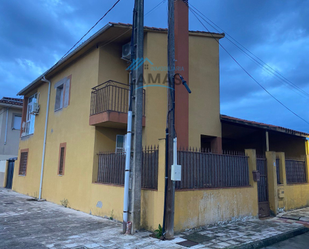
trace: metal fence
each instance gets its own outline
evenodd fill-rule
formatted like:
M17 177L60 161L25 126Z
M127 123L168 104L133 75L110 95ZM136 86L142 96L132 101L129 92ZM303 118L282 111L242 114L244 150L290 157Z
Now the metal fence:
M98 170L97 183L111 184L123 186L124 184L125 157L126 157L125 153L112 153L107 152L103 153L98 153ZM142 188L151 189L157 189L158 175L158 146L150 147L146 147L143 149L142 168L142 175L141 179L142 183Z
M257 156L256 160L257 168L260 174L260 181L258 181L258 201L261 202L267 202L268 200L268 193L267 174L267 161L265 157L261 156Z
M249 186L248 157L244 155L215 154L213 153L197 151L197 150L194 151L190 150L184 150L178 151L178 164L182 165L182 180L175 185L176 189L192 189L213 188L234 187Z
M93 88L91 94L91 100L90 115L94 115L108 111L112 111L122 113L127 113L129 106L129 85L114 81L109 80ZM145 115L145 91L143 88L143 115Z
M285 161L286 171L286 176L287 182L288 184L299 183L303 183L307 182L306 175L306 165L305 161L299 160L286 159Z

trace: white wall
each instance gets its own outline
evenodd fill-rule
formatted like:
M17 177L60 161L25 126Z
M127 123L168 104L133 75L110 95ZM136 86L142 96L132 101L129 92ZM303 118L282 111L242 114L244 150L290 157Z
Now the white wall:
M5 174L6 166L6 160L2 160L1 162L0 160L0 187L3 187L4 178Z

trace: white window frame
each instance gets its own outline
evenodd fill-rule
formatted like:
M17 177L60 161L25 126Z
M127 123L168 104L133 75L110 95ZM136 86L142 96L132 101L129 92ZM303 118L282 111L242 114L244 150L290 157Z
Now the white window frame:
M32 109L32 104L33 102L37 103L37 93L36 93L28 98L27 110L26 117L25 134L28 135L34 134L35 116L34 114L31 114L33 110Z
M17 114L13 113L12 124L12 130L20 130L21 129L22 119L22 115L21 114ZM20 124L18 128L15 128L14 126L15 122L15 118L18 117L20 118Z
M63 108L64 98L64 86L65 88L64 84L60 84L62 85L57 86L56 91L55 106L55 111L61 110ZM58 90L60 90L60 95L59 99L60 103L59 102L59 107L57 107L57 97L59 93Z
M125 153L126 151L126 135L116 135L116 144L115 153ZM118 145L118 137L122 137L123 139L122 146L120 145Z
M57 82L54 87L56 91L55 98L54 112L56 112L63 109L64 108L68 107L70 100L70 90L71 80L71 76L67 76L69 77L66 77ZM59 100L60 102L60 103L58 102ZM59 95L60 93L60 97Z

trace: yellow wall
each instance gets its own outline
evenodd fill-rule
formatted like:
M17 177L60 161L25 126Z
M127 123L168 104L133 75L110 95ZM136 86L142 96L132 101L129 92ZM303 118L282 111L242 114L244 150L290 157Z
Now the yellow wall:
M219 49L218 44L213 38L201 37L192 35L189 39L189 69L190 73L187 81L192 92L189 96L189 146L201 147L201 135L221 137L220 107L219 84ZM156 144L160 138L164 138L165 134L167 105L168 82L164 82L167 72L165 71L156 71L151 69L158 67L167 67L167 35L163 33L159 33L149 32L145 38L145 48L144 57L149 59L154 65L148 63L148 69L144 67L144 73L146 96L146 124L143 135L143 140L144 144ZM159 73L160 83L155 83L149 79L149 73L155 80ZM149 86L156 84L154 87Z
M257 216L258 212L256 194L257 188L249 187L247 188L234 188L222 189L206 190L184 191L177 191L175 198L175 230L178 231L190 228L202 226L208 224L216 223L220 221L226 221L248 216L248 217Z
M293 184L287 184L286 178L285 161L285 153L281 152L280 153L276 153L276 157L279 158L280 181L283 184L277 184L277 182L273 183L278 186L277 187L279 191L282 190L284 191L284 197L282 198L278 198L278 206L280 210L284 209L286 211L290 210L309 206L309 183L308 179L309 171L309 159L309 155L306 155L306 167L307 165L306 171L307 183Z
M99 66L98 78L99 76L98 83L100 84L106 82L104 81L112 80L127 84L129 83L129 74L127 70L125 69L129 66L127 62L121 59L121 55L122 47L118 45L112 44L110 44L99 48L100 53Z
M201 134L210 136L221 137L220 107L219 62L219 45L213 38L209 38L196 36L190 36L189 43L189 81L188 79L189 86L192 92L189 96L189 146L200 147L201 145Z
M114 151L116 135L126 133L125 129L118 129L89 126L91 88L108 80L113 80L128 83L127 63L121 59L121 46L111 45L93 49L48 79L52 82L47 133L47 141L42 196L49 201L60 204L62 200L67 199L69 207L96 215L112 217L118 220L122 220L123 197L123 188L115 186L94 183L96 179L97 163L97 153L101 151ZM189 103L190 107L190 121L189 125L190 145L195 146L200 146L200 134L217 136L221 136L221 128L219 118L219 92L218 45L208 38L200 38L195 36L190 38L190 77L189 82L192 92ZM146 123L143 133L143 145L160 145L159 162L159 182L157 191L142 190L142 225L151 230L156 229L163 219L164 181L164 169L165 165L164 150L164 142L158 140L165 137L165 133L167 106L167 87L161 87L146 87ZM39 95L40 114L35 118L35 131L33 135L21 139L19 150L28 148L29 152L27 172L27 176L18 176L19 161L16 161L16 169L14 173L13 189L18 192L38 197L39 191L47 93L48 86L45 82L36 91ZM252 193L252 188L240 189L196 191L192 195L192 205L200 207L195 214L199 216L197 223L184 221L180 210L182 205L187 205L186 199L190 192L176 192L176 217L177 230L185 229L190 224L195 226L206 222L204 218L210 214L214 204L208 204L209 198L222 204L221 210L216 217L206 221L229 219L238 215L249 215L249 204L236 212L236 204L229 207L223 207L227 203L221 195L231 200L229 196L234 196L240 203ZM145 35L145 56L154 63L154 67L167 66L167 34L151 32ZM71 94L69 106L54 113L56 91L54 87L59 80L72 74L71 85ZM59 149L60 143L66 143L66 154L64 176L58 176ZM167 71L151 71L151 64L145 71L146 86L149 82L148 73L152 74L154 79L159 72L162 86L168 86L164 81ZM192 213L189 213L188 220L192 220ZM201 50L197 47L201 46L205 49ZM227 215L220 215L226 211Z
M288 185L284 187L285 193L285 208L286 210L290 210L309 206L309 184L294 184L292 185Z
M42 197L50 201L57 203L64 199L68 199L69 205L77 209L89 212L89 195L92 178L92 170L94 149L95 127L89 126L90 92L91 88L98 84L98 73L99 51L95 49L86 54L79 60L64 69L53 77L48 79L52 81L50 100L49 117L47 131L47 139L43 185ZM18 170L15 170L14 175L13 189L22 193L37 197L39 192L39 187L45 120L45 115L48 84L44 84L39 87L37 91L39 95L40 114L35 119L35 130L33 135L21 139L20 144L20 149L29 148L29 156L26 176L18 176ZM54 86L58 81L72 74L71 84L70 101L69 106L59 111L54 112L56 90ZM58 176L59 149L60 143L67 142L66 151L65 172L63 176ZM20 165L18 160L15 165Z
M145 101L146 112L145 127L143 133L143 144L148 145L157 145L159 141L158 139L165 137L165 133L166 123L168 83L164 82L167 72L165 71L158 71L150 70L154 67L167 67L167 38L166 34L158 33L147 33L145 40L145 48L144 57L149 59L153 64L148 63L148 69L144 69L144 77L145 81L144 83L144 87L146 94ZM152 77L155 80L158 74L160 78L160 82L155 83L148 77Z

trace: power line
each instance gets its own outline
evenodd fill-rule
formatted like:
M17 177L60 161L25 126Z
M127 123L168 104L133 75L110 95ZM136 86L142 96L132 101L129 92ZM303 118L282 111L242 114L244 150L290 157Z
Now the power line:
M116 40L124 35L130 31L132 30L129 29L127 30L118 36L114 38L102 45L99 47L103 47L106 46ZM144 15L144 17L145 17L157 8L162 4L165 2L166 2L166 0L162 0L160 3L155 6Z
M67 54L69 54L74 47L86 36L88 35L93 28L95 28L96 25L111 11L121 0L117 0L111 8L96 22L82 37L67 51L60 60L64 58Z
M300 116L289 108L272 94L261 84L240 64L228 51L219 41L219 40L214 37L213 35L199 18L196 13L196 11L195 11L190 8L189 8L190 10L197 19L202 25L211 35L216 41L219 45L235 62L252 80L256 83L268 94L274 99L281 105L296 116L305 122L309 125L309 122Z
M309 93L308 93L297 85L290 81L285 77L258 57L255 55L249 50L241 44L235 39L221 28L212 21L207 17L204 14L191 4L190 3L190 7L193 8L197 15L218 32L224 32L226 35L226 39L236 46L236 47L244 53L257 64L264 70L271 74L275 76L280 80L284 82L287 86L291 87L293 91L297 90L299 92L296 92L306 96L307 97L309 97Z

